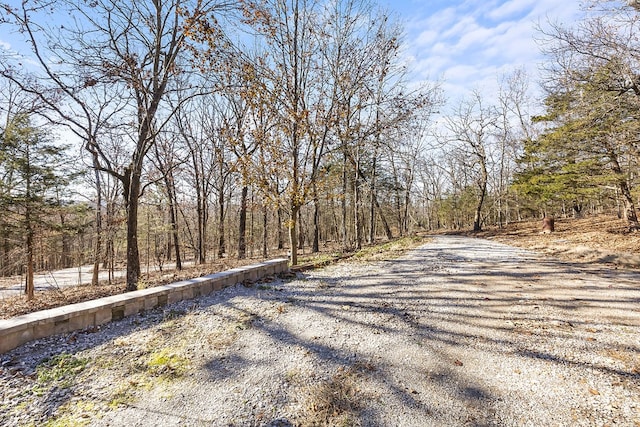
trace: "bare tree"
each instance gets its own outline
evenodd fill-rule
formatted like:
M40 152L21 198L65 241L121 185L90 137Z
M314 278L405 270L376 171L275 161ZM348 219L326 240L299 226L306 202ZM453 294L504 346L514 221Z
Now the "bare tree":
M499 88L497 112L500 116L496 132L497 146L490 155L497 171L491 175L495 182L493 186L496 200L497 222L500 227L510 222L511 204L510 191L516 169L516 162L526 143L534 139L537 134L536 124L532 122L531 113L534 109L529 100L534 98L529 91L529 79L526 73L522 69L518 69L507 75L501 79Z
M271 95L274 111L279 115L279 124L282 138L265 148L270 151L269 157L283 159L277 163L288 165L283 171L286 178L286 204L289 211L288 229L292 265L298 264L298 223L300 210L306 201L310 181L306 164L309 152L309 131L306 118L309 113L308 99L313 79L312 72L312 60L316 47L313 33L318 29L315 20L316 3L311 0L266 0L260 5L253 5L252 9L247 11L249 22L266 40L265 52L269 57L260 70L261 78L268 80L267 87Z
M253 99L261 96L255 90L259 85L254 81L257 77L255 68L252 64L241 59L238 59L232 63L227 64L226 68L219 73L222 88L220 95L218 115L221 122L220 135L225 144L234 155L235 159L229 166L236 174L240 182L240 203L238 219L238 259L244 259L246 255L248 197L249 187L256 179L253 166L253 156L260 144L267 142L262 138L255 138L250 127L253 107L256 103Z
M487 187L489 174L488 153L488 146L495 132L498 118L494 107L486 107L479 92L475 91L468 100L462 101L455 110L454 114L446 119L446 126L451 138L450 142L454 144L459 157L463 163L469 170L473 170L475 174L476 196L476 203L474 211L473 230L480 231L482 227L482 211L487 193Z
M95 168L111 175L121 181L127 210L127 290L136 289L140 274L137 229L139 199L144 189L143 172L146 157L156 140L156 135L176 111L162 104L176 89L177 77L187 71L185 58L193 52L194 43L208 42L220 32L210 17L231 7L228 3L214 0L208 1L152 0L127 3L111 0L98 1L89 3L60 0L46 5L39 2L24 2L19 6L3 5L13 24L25 33L33 49L33 57L39 64L39 70L33 70L38 80L21 78L9 67L2 71L4 75L17 81L27 90L36 94L55 111L60 120L71 123L93 157ZM126 100L128 113L136 120L131 122L123 116L118 116L119 124L129 139L127 154L130 160L123 169L117 169L103 150L95 126L96 113L86 94L88 89L103 87L108 98ZM74 21L58 28L48 28L38 23L56 21L48 18L45 14L67 12L74 16ZM204 37L190 39L189 36L204 33Z
M179 230L178 223L178 215L179 211L178 202L176 180L176 170L181 164L186 163L186 160L178 157L177 141L177 137L174 133L166 132L158 133L156 144L154 144L154 154L152 162L159 173L164 184L163 189L168 201L168 208L170 227L169 242L167 246L167 259L171 259L171 250L173 249L175 256L176 270L182 270L182 261Z

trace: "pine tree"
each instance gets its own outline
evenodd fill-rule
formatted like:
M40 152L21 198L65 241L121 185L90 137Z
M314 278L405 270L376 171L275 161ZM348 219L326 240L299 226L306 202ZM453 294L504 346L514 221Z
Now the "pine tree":
M593 197L608 186L616 186L619 190L625 207L624 216L634 227L638 222L632 194L634 184L631 172L640 159L636 138L640 121L637 97L627 93L618 93L602 89L598 81L608 79L608 70L604 68L596 71L590 83L579 84L550 95L546 101L548 113L535 119L547 124L548 128L537 140L526 141L524 154L519 161L522 171L516 178L515 188L522 194L536 198L540 204L547 205L555 201L570 202L576 214L580 212L583 201Z
M29 300L34 298L34 258L35 238L38 232L54 226L50 221L52 211L59 203L56 190L69 184L70 176L63 176L65 159L62 147L55 145L46 130L33 126L27 115L17 115L8 121L6 128L2 130L1 166L4 176L8 178L1 183L3 187L1 204L4 212L11 216L11 221L17 233L22 236L25 250L26 282L25 292Z

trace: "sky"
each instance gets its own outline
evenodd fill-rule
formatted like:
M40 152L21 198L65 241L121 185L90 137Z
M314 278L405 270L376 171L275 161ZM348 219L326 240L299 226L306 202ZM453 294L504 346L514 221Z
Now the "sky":
M473 89L485 94L495 93L500 77L510 73L519 68L525 69L536 85L539 76L540 66L545 61L537 41L542 36L536 29L537 25L545 26L549 21L572 25L579 15L579 0L380 0L380 5L399 18L406 30L406 53L417 79L432 80L442 79L445 97L451 101L467 96Z
M404 53L413 70L413 79L431 81L440 80L446 98L453 103L476 89L486 95L496 94L499 78L519 68L525 69L534 81L538 80L539 68L544 59L535 38L540 36L535 27L539 24L543 26L549 21L571 24L579 14L579 0L376 0L403 24L406 30L405 49ZM0 46L18 48L20 44L8 34L0 34Z

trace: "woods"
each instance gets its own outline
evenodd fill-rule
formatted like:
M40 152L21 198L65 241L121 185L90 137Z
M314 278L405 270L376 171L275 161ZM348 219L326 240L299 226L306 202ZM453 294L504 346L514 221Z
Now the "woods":
M326 246L347 252L379 240L440 228L476 230L528 218L616 211L636 227L640 66L633 29L640 15L634 6L612 1L596 1L574 28L550 23L539 30L548 65L542 95L534 90L536 83L521 69L496 77L498 92L490 96L477 90L460 99L451 99L438 81L416 81L404 51L404 29L389 13L368 0L264 0L232 2L221 0L148 0L127 4L113 0L32 2L1 4L0 28L21 35L27 44L23 52L0 47L1 118L0 195L4 214L0 220L0 274L9 275L93 263L95 284L98 270L127 265L127 290L137 289L145 265L181 264L188 259L200 263L222 258L268 257L275 251L288 251L295 266L301 253L317 252Z

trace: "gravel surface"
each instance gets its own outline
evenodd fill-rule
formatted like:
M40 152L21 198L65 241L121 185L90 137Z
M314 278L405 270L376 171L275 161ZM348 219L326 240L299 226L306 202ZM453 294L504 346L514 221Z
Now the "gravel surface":
M486 240L440 235L430 243L394 260L371 263L347 262L299 275L295 280L274 280L249 288L237 285L205 298L187 301L85 332L34 341L0 357L0 425L76 425L121 426L194 425L219 426L490 426L640 426L640 274L548 260L529 252Z

